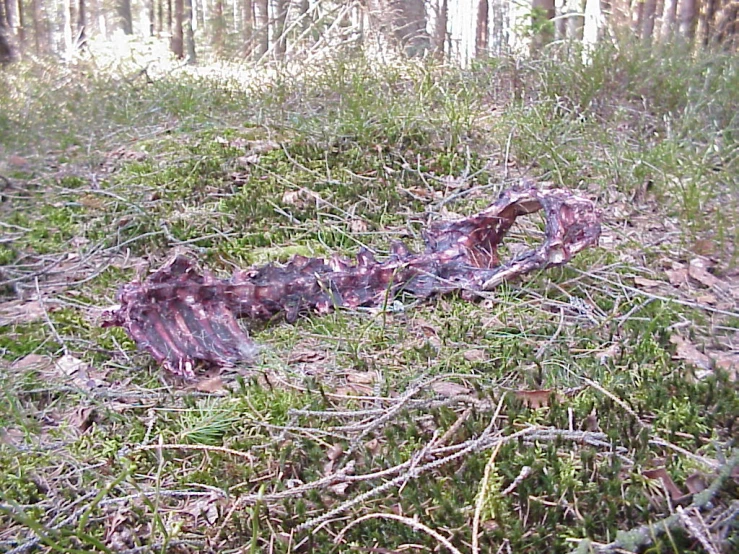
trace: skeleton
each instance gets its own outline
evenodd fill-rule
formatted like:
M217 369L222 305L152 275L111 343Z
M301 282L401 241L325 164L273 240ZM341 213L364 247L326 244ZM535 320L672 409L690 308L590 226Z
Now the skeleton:
M239 317L265 321L283 313L288 322L294 322L301 313L324 314L338 308L381 307L401 293L422 299L456 291L469 301L504 282L534 271L565 264L577 253L598 243L600 232L600 214L592 202L565 189L539 190L529 184L522 188L505 190L496 202L478 214L459 220L432 223L424 234L426 248L422 254L414 254L401 242L392 243L390 257L379 263L367 249L361 249L353 261L337 255L327 259L295 256L285 265L273 265L236 271L230 279L219 279L207 270L200 272L194 261L183 255L177 255L146 279L124 285L117 294L121 306L108 313L104 326L122 326L141 349L149 353L170 372L190 378L199 364L222 366L254 361L258 349L238 323ZM538 247L525 251L503 264L499 259L498 247L517 218L543 209L546 224L544 241Z

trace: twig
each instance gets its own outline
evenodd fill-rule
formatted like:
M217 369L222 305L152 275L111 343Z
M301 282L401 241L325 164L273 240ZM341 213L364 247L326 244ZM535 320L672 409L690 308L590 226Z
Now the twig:
M454 554L462 554L450 541L434 530L416 520L395 514L381 513L363 515L345 526L336 538L334 542L338 544L342 540L344 535L349 529L365 520L372 519L388 519L398 521L414 529L422 531L426 533L435 539Z

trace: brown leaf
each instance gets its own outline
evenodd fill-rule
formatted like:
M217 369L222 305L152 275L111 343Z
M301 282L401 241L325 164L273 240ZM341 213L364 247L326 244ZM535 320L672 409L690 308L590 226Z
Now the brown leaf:
M636 285L642 288L654 288L660 285L662 281L658 281L637 276L633 279Z
M368 226L366 222L361 219L355 218L350 221L349 226L350 230L354 233L363 233L368 230Z
M78 407L69 417L69 423L81 433L85 432L92 426L96 419L96 413L94 407Z
M548 407L550 402L550 397L552 393L552 389L542 389L544 390L519 391L515 391L515 396L523 402L527 406L532 409L537 409L543 407Z
M334 443L327 451L327 455L328 459L335 462L338 458L342 456L344 452L344 446L340 443Z
M688 490L691 494L697 494L701 492L707 488L705 481L703 477L700 473L695 472L686 478L685 485Z
M200 392L213 393L217 393L222 392L226 390L224 382L220 376L216 376L211 378L199 381L194 385L194 389Z
M684 267L679 267L665 270L666 275L667 274L669 281L673 286L678 287L688 282L688 269Z
M264 154L269 152L280 148L280 144L274 141L270 140L255 140L250 142L249 146L251 151L256 154Z
M690 341L679 335L675 334L670 337L670 342L676 345L676 353L674 358L683 360L701 369L708 371L713 370L713 363L710 357L698 350Z
M435 392L441 396L450 397L469 394L472 390L467 387L457 383L446 381L438 381L431 384L430 388Z
M315 350L307 349L297 349L292 351L287 360L288 365L292 365L302 363L315 363L326 359L326 355L323 353Z
M49 371L47 370L53 366L53 360L48 356L34 354L30 354L16 361L10 366L11 371L26 372L37 371L43 373Z
M701 259L695 259L690 261L688 272L689 276L705 286L710 288L720 284L722 281L707 271L705 265Z
M463 352L464 359L470 362L483 362L487 360L487 357L484 350L478 349L468 349Z
M52 306L44 305L38 301L34 301L26 302L17 300L0 304L0 326L31 323L39 320L43 318L45 313L44 308L48 311L53 311Z
M672 500L676 500L681 498L685 495L676 485L664 467L660 467L654 469L644 470L643 475L650 479L659 479L669 494Z
M739 373L739 353L735 352L711 352L710 354L714 361L717 368L727 371L729 375L729 379L733 382L737 382L737 377Z
M357 384L369 384L373 383L377 380L377 376L375 372L369 371L371 372L350 372L346 374L346 378L347 382Z

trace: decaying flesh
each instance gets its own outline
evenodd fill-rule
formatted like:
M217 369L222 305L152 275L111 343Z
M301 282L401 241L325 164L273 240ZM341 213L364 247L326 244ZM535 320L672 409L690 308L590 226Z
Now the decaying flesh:
M296 256L283 266L275 265L236 271L230 279L219 279L206 270L201 272L191 259L179 254L142 282L136 281L122 287L119 293L120 306L109 313L105 326L122 326L141 349L150 353L157 361L176 374L192 377L197 364L224 366L253 360L258 349L237 322L239 318L268 319L282 312L290 323L302 313L324 314L336 308L379 307L401 292L418 298L457 291L469 299L504 282L533 271L564 264L583 249L597 244L600 233L599 214L592 202L563 189L543 190L528 188L506 190L496 202L480 213L464 219L432 223L424 234L426 249L422 254L414 254L401 242L392 243L390 257L379 263L368 250L361 250L354 261L338 256L327 259ZM546 225L544 243L502 264L496 250L517 217L544 210Z

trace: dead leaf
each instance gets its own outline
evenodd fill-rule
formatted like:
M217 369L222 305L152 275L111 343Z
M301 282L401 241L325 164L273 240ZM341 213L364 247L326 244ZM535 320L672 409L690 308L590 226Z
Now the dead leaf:
M658 281L638 276L633 279L636 285L642 288L654 288L660 285L662 281Z
M52 306L42 304L40 301L34 301L26 302L18 300L0 304L0 326L31 323L39 320L43 318L45 313L45 308L48 311L53 311Z
M712 352L711 355L715 363L716 367L728 372L730 381L735 382L737 381L737 376L739 373L739 353L735 352Z
M236 158L235 162L238 167L248 167L256 164L259 160L259 156L255 154L251 154L249 155L243 156Z
M451 397L470 394L471 390L467 387L457 383L446 381L438 381L431 384L430 388L439 395L446 397Z
M676 353L674 357L676 359L684 360L690 364L707 371L711 371L713 368L713 362L710 357L698 350L690 341L679 335L675 334L670 337L670 342L676 345Z
M695 259L690 261L688 272L689 276L700 283L709 288L719 285L722 281L707 271L705 264L702 259Z
M327 454L328 459L332 461L336 461L344 452L344 446L340 443L335 443L328 449Z
M515 391L515 396L523 402L528 407L532 409L537 409L543 407L548 407L550 403L550 397L552 393L552 389L542 389L544 390L521 391Z
M94 423L96 419L96 413L94 407L78 407L69 417L69 423L81 433L83 433L89 429Z
M692 249L694 253L703 256L711 256L716 253L716 244L714 241L707 239L698 239L694 244Z
M211 378L200 381L194 385L194 389L200 392L213 393L217 393L222 392L226 390L223 380L220 376L216 376Z
M368 230L368 226L366 222L361 219L355 218L350 221L349 226L350 230L354 233L363 233Z
M34 354L30 354L16 361L10 366L11 370L20 372L31 371L46 372L53 365L53 361L49 356Z
M249 147L251 151L256 154L264 154L269 152L280 148L280 144L274 141L270 140L254 140L249 143Z
M347 382L357 384L369 384L373 383L377 380L377 376L375 372L353 372L347 373L346 378Z
M717 299L715 295L711 294L703 294L695 297L696 302L701 304L714 305L717 303Z
M683 492L676 485L664 467L661 467L653 469L645 470L641 473L649 479L659 479L669 494L672 500L677 500L685 496Z
M691 494L697 494L701 492L707 488L705 481L703 477L700 473L695 472L686 478L685 485L688 490Z
M366 443L365 442L365 447L369 453L373 456L377 455L380 450L380 441L376 438L374 438Z
M689 277L688 273L688 269L683 266L679 267L665 270L665 272L668 277L670 284L676 287L680 287L682 285L687 283Z
M315 350L307 349L300 350L295 350L288 356L287 363L291 365L302 363L316 363L325 360L326 356L324 353Z
M346 481L330 485L329 489L338 496L346 496L346 490L351 483Z
M464 359L470 362L483 362L487 360L487 357L484 350L478 349L468 349L463 352Z

